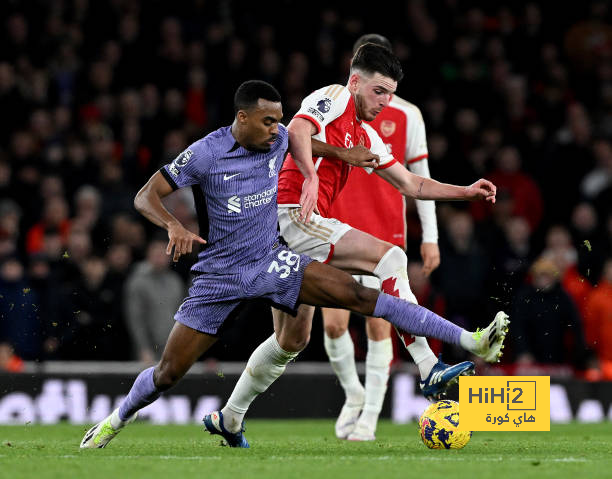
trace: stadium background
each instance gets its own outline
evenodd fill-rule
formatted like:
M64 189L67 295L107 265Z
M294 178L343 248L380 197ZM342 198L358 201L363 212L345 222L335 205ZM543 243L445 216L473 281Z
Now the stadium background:
M233 120L232 92L244 79L257 78L271 82L282 92L286 123L298 108L302 98L319 86L346 81L353 41L363 33L378 32L390 38L407 74L397 93L421 108L426 124L432 178L466 185L482 175L498 184L498 204L491 210L475 204L437 204L442 264L429 281L416 275L410 279L421 303L469 329L484 325L496 309L506 309L513 317L513 327L501 368L488 370L479 364L479 373L549 373L580 388L580 398L598 397L612 375L612 143L612 33L609 2L510 2L406 1L392 7L361 9L287 0L267 5L236 1L151 2L148 1L5 1L0 7L3 37L0 46L0 358L1 395L16 390L25 373L35 382L62 373L82 375L94 370L91 363L51 367L47 361L154 361L162 344L171 322L164 308L147 309L147 297L167 298L166 305L185 295L191 257L166 270L160 253L159 231L135 213L131 198L149 176L194 140ZM205 371L221 371L216 362L243 361L272 330L269 310L255 304L206 356ZM325 361L320 317L316 317L310 346L299 356L299 362ZM167 203L176 215L194 230L196 224L189 196L174 195ZM417 261L420 230L414 206L408 205L408 256ZM357 317L351 326L359 361L365 358L363 324ZM543 292L532 287L537 276L554 283ZM462 359L460 351L444 349L446 360ZM398 350L398 370L406 367Z

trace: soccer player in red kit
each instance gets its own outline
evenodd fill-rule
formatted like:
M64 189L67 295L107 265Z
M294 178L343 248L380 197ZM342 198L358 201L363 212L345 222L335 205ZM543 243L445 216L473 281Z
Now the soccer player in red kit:
M378 418L384 400L393 352L390 323L378 318L366 317L366 332L369 340L366 360L365 389L356 371L353 342L348 332L349 314L347 310L323 308L324 345L332 366L346 395L346 401L336 422L336 436L353 440L373 440ZM381 178L366 173L363 169L355 168L342 191L332 205L330 216L401 248L406 249L406 231L405 198L397 189ZM395 158L403 162L414 173L423 177L430 177L427 159L428 154L424 124L420 109L394 94L390 102L370 124L379 135ZM429 275L440 263L437 225L434 201L417 200L416 204L423 231L421 250L424 274ZM399 335L418 366L424 395L430 398L439 392L441 384L428 385L427 379L438 361L424 337ZM356 41L354 51L367 42L391 49L391 44L387 38L376 34L366 34ZM358 275L354 279L369 287L381 289L380 281L376 276ZM463 362L458 369L459 374L473 373L473 362Z

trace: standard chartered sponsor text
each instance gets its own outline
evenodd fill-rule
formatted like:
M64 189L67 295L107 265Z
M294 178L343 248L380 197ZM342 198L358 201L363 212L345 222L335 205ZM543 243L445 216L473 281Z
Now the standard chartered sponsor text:
M262 192L249 195L246 195L243 199L243 208L252 208L267 204L274 199L277 190L277 186L275 184L273 187Z

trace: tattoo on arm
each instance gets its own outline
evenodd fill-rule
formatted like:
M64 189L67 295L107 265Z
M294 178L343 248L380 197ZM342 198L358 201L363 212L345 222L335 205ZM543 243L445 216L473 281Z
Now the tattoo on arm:
M423 185L424 185L424 180L421 180L421 182L419 186L417 194L417 198L421 198Z

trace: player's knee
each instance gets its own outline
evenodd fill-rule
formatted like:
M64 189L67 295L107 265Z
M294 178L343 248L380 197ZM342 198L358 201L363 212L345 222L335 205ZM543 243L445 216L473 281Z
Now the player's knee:
M391 324L386 321L379 318L372 318L367 319L366 327L366 331L369 339L373 341L381 341L387 339L391 337L392 328Z
M373 272L380 278L383 279L388 275L390 271L396 271L402 268L407 268L407 264L408 262L406 254L402 249L397 246L393 246L384 254Z
M170 362L162 360L155 368L154 375L154 383L157 389L161 391L164 391L172 387L181 379L184 374L181 368Z
M279 344L282 349L289 352L300 352L305 349L308 344L310 340L310 334L302 334L300 335L294 335L290 336L282 335L279 339Z
M340 322L326 322L324 325L324 329L327 336L333 339L335 339L341 336L345 333L347 329L347 325L343 322L339 323Z

